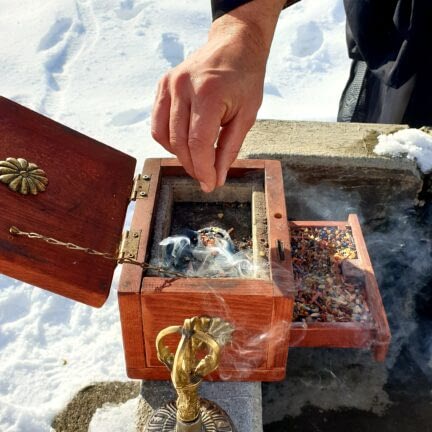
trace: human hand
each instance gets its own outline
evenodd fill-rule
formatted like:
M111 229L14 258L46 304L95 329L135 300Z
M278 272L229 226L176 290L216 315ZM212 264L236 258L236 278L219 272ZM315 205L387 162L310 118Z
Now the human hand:
M276 8L274 0L257 0L236 9L231 13L223 16L214 22L210 31L208 42L179 65L166 74L160 81L153 112L152 123L152 135L164 148L176 155L189 175L199 180L203 192L211 192L215 187L224 185L229 167L236 158L247 133L254 123L256 115L262 101L264 79L266 63L277 18L283 3ZM258 25L252 18L259 13Z

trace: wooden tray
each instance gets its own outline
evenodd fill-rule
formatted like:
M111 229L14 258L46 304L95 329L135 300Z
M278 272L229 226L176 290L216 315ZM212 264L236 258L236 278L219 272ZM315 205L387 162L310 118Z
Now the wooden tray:
M291 326L290 347L297 347L357 348L372 348L376 361L384 361L388 350L391 337L388 323L378 286L358 218L355 214L351 214L346 222L324 221L296 221L290 222L290 227L337 227L341 230L345 230L350 226L355 244L358 257L355 264L363 273L366 299L372 319L372 323L344 322L336 322L328 323L322 322L310 323L292 322Z

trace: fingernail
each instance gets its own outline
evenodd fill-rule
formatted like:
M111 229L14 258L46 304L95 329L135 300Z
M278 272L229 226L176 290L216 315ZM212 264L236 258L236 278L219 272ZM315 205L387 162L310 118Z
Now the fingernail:
M207 193L211 192L211 188L206 184L204 182L200 182L200 186L203 191Z
M219 186L223 186L225 183L228 171L227 169L220 178Z

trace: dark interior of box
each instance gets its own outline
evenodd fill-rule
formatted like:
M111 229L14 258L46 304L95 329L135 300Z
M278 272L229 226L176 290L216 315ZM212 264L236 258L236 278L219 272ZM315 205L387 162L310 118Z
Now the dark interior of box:
M162 178L160 190L156 202L156 207L149 259L151 265L173 270L183 274L217 278L236 277L266 279L269 274L268 263L269 249L267 227L267 218L264 187L264 179L262 173L255 173L246 177L228 179L224 187L208 194L201 191L196 181L186 177L166 176ZM148 270L146 276L161 276L158 272ZM224 249L220 246L223 241Z

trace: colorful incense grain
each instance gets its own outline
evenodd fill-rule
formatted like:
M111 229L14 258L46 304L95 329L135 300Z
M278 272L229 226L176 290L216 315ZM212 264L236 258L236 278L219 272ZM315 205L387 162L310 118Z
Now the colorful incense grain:
M343 229L333 226L327 227L296 227L291 230L292 259L297 292L295 301L293 321L297 321L309 323L316 322L370 322L371 318L365 297L364 281L362 277L347 277L343 272L343 263L358 258L350 227Z

